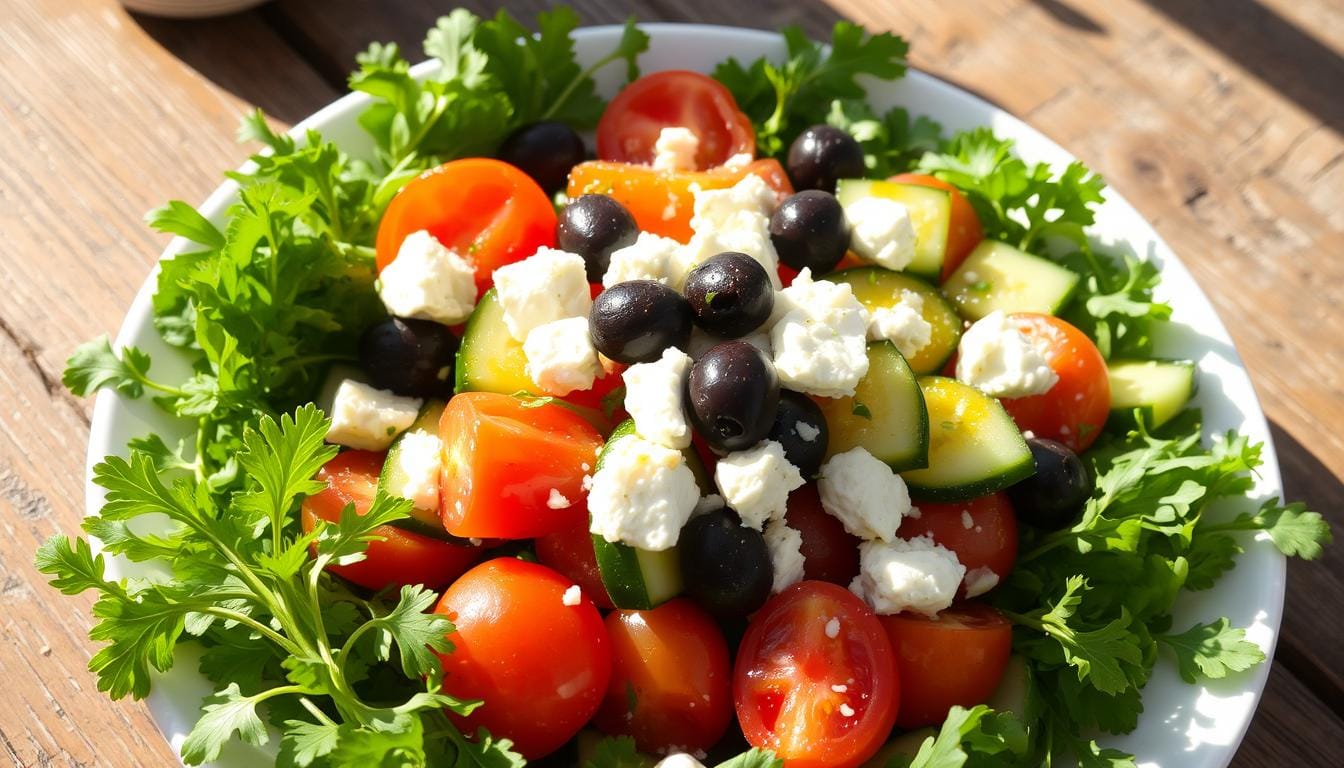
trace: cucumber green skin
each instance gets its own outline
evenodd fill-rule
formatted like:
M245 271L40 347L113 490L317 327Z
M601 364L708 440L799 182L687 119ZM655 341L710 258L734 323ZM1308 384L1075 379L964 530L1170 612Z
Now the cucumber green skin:
M398 455L403 448L405 436L413 432L428 431L437 434L439 421L446 406L444 401L431 399L426 402L412 426L396 438L387 452L377 485L378 490L392 496L390 488L403 478L394 477ZM450 536L438 522L438 510L428 510L414 509L411 516L388 524L417 534L444 541L459 542L463 540Z
M1065 267L1047 259L1023 251L1001 242L986 240L980 243L942 286L943 293L965 318L977 320L997 310L1008 312L1035 312L1054 315L1061 311L1072 297L1081 281L1081 276ZM992 284L982 293L969 288L979 280L969 280L971 273L983 274L991 268L986 264L991 258L1001 262L1005 257L1020 262L1005 272L1024 277L1034 273L1063 281L1066 285L1053 295L1032 296L1040 301L1025 305L1012 303L996 293ZM1033 280L1033 285L1039 288L1045 280Z
M945 190L932 187L880 180L858 179L842 179L837 182L836 196L843 205L867 196L875 196L894 200L916 210L912 217L916 222L916 256L903 271L936 282L940 276L947 250L947 241L951 220L951 194ZM923 219L923 210L937 209L936 217ZM925 221L929 226L922 226Z
M1135 429L1138 425L1134 411L1139 412L1145 427L1150 430L1158 428L1180 413L1197 392L1196 363L1188 360L1116 360L1108 361L1108 371L1121 370L1128 366L1145 366L1152 364L1164 368L1180 368L1184 376L1179 389L1155 393L1162 399L1169 398L1168 403L1179 402L1164 419L1155 419L1156 405L1150 397L1147 403L1139 400L1127 401L1117 398L1113 386L1111 407L1107 427L1118 430Z
M875 266L849 268L824 276L827 281L850 284L860 301L864 302L863 295L869 286L889 290L893 296L902 290L908 290L920 296L924 302L924 309L921 314L928 320L932 317L939 322L935 325L930 344L907 360L916 374L924 375L940 372L957 348L962 334L962 319L954 305L932 284L914 276ZM881 305L891 307L891 303Z
M893 343L886 340L870 342L867 346L869 372L857 387L855 398L841 398L820 403L830 430L828 457L861 446L897 472L928 467L929 416L916 376ZM909 451L895 452L883 448L888 434L914 432L913 446ZM869 417L855 415L852 409L856 399L869 408ZM879 382L870 380L882 363L883 370L890 374L890 380ZM877 388L886 397L880 398L865 397L862 393L871 387ZM904 394L907 407L898 411L888 406ZM873 430L859 434L859 439L852 439L852 429Z

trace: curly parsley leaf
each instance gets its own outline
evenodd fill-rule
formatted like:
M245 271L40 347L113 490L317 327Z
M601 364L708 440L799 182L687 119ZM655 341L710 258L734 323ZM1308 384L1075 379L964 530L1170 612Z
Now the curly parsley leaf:
M146 386L158 388L148 377L150 357L134 347L123 347L120 355L113 351L108 336L102 336L79 346L68 360L62 378L62 383L76 395L83 397L103 388L112 388L123 394L134 398L142 395Z
M239 738L245 742L257 746L265 744L269 739L265 726L256 713L257 703L265 699L266 695L245 696L241 692L237 683L231 683L223 689L206 698L202 706L202 715L189 732L181 747L181 754L185 762L193 765L216 760L224 745L237 733Z
M626 736L604 738L596 744L591 757L584 762L582 768L649 768L653 764L651 760L638 752L633 738Z
M157 231L180 236L211 249L218 249L224 245L224 237L217 227L203 216L191 206L180 200L174 200L149 212L145 218L147 224Z
M1008 765L1026 755L1028 744L1027 733L1021 721L1011 714L995 712L983 704L968 709L958 706L952 707L936 735L925 739L913 757L897 756L887 763L887 768L958 768L980 765Z
M895 106L879 118L863 100L836 100L831 102L826 122L849 133L860 145L864 152L868 176L883 178L908 170L926 153L936 151L942 142L942 125L923 115L912 119L908 110Z
M1264 661L1265 655L1257 645L1245 639L1245 630L1230 627L1228 619L1221 618L1210 624L1196 624L1184 633L1158 635L1157 639L1174 653L1182 679L1189 683L1194 683L1201 679L1222 679L1232 672L1244 671Z
M715 768L783 768L784 762L768 750L752 747L749 751L718 764Z

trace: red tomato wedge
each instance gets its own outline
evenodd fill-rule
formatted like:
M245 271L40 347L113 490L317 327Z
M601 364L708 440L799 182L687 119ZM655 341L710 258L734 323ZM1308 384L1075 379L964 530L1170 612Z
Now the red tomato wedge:
M562 574L580 586L583 591L599 608L610 609L614 607L602 581L596 560L593 542L589 529L589 522L586 517L573 524L549 534L535 538L534 544L538 561Z
M439 655L443 665L445 692L463 699L482 699L484 704L467 717L449 715L466 734L474 734L479 726L487 729L495 738L513 739L515 750L533 760L555 751L576 734L595 713L607 689L611 671L610 644L599 613L590 600L581 596L577 605L566 605L564 595L573 582L544 566L512 558L496 558L471 569L446 590L434 611L452 620L455 630L447 636L455 650Z
M743 733L752 745L772 750L785 761L786 768L855 768L873 755L886 740L895 721L900 686L889 639L877 617L860 599L839 585L805 580L772 597L752 618L738 650L734 674L734 703Z
M906 729L942 723L952 705L968 707L985 702L998 686L1011 653L1012 623L995 609L982 603L968 602L954 605L934 618L905 613L879 618L891 641L901 686L899 711L895 724Z
M920 517L904 519L898 533L904 539L928 534L937 543L955 553L960 563L968 570L968 582L977 569L987 568L995 575L990 581L995 585L1006 579L1014 564L1018 546L1017 524L1012 505L1006 494L999 492L964 502L950 503L919 502ZM958 593L965 597L965 584Z
M1062 319L1042 314L1015 313L1008 316L1011 324L1045 349L1048 364L1058 377L1058 382L1043 394L1019 398L1005 398L1000 401L1021 430L1032 432L1037 437L1058 441L1080 454L1095 441L1109 414L1111 395L1106 363L1096 346L1084 333Z
M860 540L846 531L839 519L826 512L822 506L816 484L809 483L792 492L788 499L785 520L788 526L799 531L803 540L800 549L804 559L804 578L829 582L847 587L860 570L859 549Z
M982 226L974 209L962 192L952 184L932 176L923 174L907 173L893 176L888 179L893 182L931 187L944 190L950 193L951 211L946 253L939 280L946 280L961 264L984 237Z
M490 158L472 158L449 162L428 171L407 184L393 198L381 220L376 239L377 266L380 271L395 259L403 239L416 231L427 230L445 246L458 252L474 264L479 294L491 286L491 275L496 268L531 256L541 246L554 246L557 218L551 200L531 178L512 165Z
M442 541L389 525L382 525L375 531L383 540L370 542L364 560L348 565L329 565L329 570L358 585L375 590L387 587L421 584L432 589L438 589L451 582L480 557L481 549ZM354 504L356 514L366 514L375 497L379 473L384 461L383 453L351 450L340 453L318 471L316 480L327 484L327 488L305 499L301 509L301 527L306 534L313 529L318 518L334 524L347 504Z
M635 219L640 229L685 242L690 239L692 232L690 225L694 202L692 186L697 184L700 189L724 189L734 185L749 173L758 175L775 191L779 200L793 193L792 186L783 168L776 160L758 160L741 168L720 168L697 172L673 172L657 171L648 166L604 161L592 161L579 164L570 171L567 193L571 198L590 193L609 195L625 206Z
M597 429L565 406L488 392L464 392L450 399L438 428L445 447L440 487L440 514L446 531L460 537L517 539L542 536L588 519L582 477L590 471L603 441ZM569 505L556 504L553 494L559 494Z
M663 127L683 127L692 131L699 140L696 156L696 170L704 170L722 165L733 155L743 153L754 156L755 134L751 120L740 111L730 91L716 80L701 73L682 70L669 70L646 75L629 84L609 103L597 126L597 153L601 160L640 164L651 164L655 155L655 144Z

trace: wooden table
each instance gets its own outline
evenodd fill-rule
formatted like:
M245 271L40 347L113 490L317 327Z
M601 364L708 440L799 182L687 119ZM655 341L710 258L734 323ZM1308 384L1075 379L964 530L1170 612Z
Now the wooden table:
M139 223L144 211L172 197L200 201L248 152L232 140L241 112L257 104L281 124L292 123L339 95L354 54L372 40L396 40L412 51L447 2L360 3L353 0L280 0L255 11L198 24L130 16L110 0L4 0L0 15L0 534L0 758L20 766L171 765L176 759L140 704L107 701L86 670L90 600L59 597L32 568L32 552L52 532L73 533L83 512L83 462L92 403L72 398L59 383L64 360L79 341L114 330L165 241ZM900 0L635 0L625 3L583 0L574 4L588 23L615 22L632 12L647 20L699 21L771 28L794 22L820 37L842 16L913 39L912 63L981 94L1034 124L1096 169L1154 223L1211 295L1253 375L1279 450L1287 492L1339 522L1344 508L1344 70L1344 16L1338 0ZM1266 695L1235 766L1335 766L1344 762L1344 567L1344 545L1336 544L1320 562L1291 564L1283 633ZM527 19L546 3L528 0L508 5ZM488 12L500 2L465 2Z

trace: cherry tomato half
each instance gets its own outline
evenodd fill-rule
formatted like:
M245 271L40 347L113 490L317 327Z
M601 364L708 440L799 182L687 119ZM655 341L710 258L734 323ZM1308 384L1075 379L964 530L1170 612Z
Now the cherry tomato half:
M877 617L859 598L838 585L806 580L788 588L771 598L752 618L738 650L734 674L734 699L739 722L750 744L772 750L790 768L855 768L874 754L885 741L895 721L900 686L889 639Z
M861 541L846 531L839 519L826 512L822 506L816 484L809 483L792 492L788 499L785 520L788 526L799 531L802 539L801 552L804 558L804 578L828 582L847 587L851 580L858 575L860 567L858 547Z
M376 240L376 261L380 271L394 260L404 238L415 232L426 229L445 246L464 256L475 266L478 295L490 287L494 269L530 256L541 246L554 246L557 218L551 200L526 173L502 161L486 158L471 158L448 162L413 179L393 197L382 218Z
M684 127L691 130L699 140L696 156L696 170L704 170L722 165L733 155L743 153L754 156L755 134L751 120L740 111L730 91L716 80L701 73L682 70L670 70L648 74L629 84L609 103L597 126L597 154L601 160L649 165L654 159L656 142L662 129L669 127Z
M1018 543L1016 518L1011 503L1006 494L999 492L964 502L952 503L919 502L920 517L903 519L898 534L904 539L928 534L935 542L955 553L959 561L967 570L967 582L976 579L975 570L987 568L994 573L993 584L1001 583L1009 574L1015 561ZM964 584L958 593L965 597L966 588Z
M1000 401L1021 430L1033 432L1036 437L1057 440L1080 454L1087 449L1096 439L1109 414L1111 395L1106 363L1096 346L1084 333L1065 321L1055 317L1037 313L1015 313L1008 316L1012 324L1046 350L1047 362L1058 377L1058 382L1043 394L1019 398L1005 398Z
M953 605L933 618L907 613L879 617L890 640L901 685L899 711L895 724L906 729L942 723L952 705L968 707L984 702L997 688L1011 653L1012 624L995 609L983 603L967 602Z
M580 586L583 591L599 608L610 609L614 607L602 581L596 560L593 542L589 529L589 520L585 518L545 536L536 537L534 544L538 561L562 574Z
M446 531L456 536L487 538L531 538L548 534L587 519L586 496L582 479L588 472L603 441L596 429L583 418L564 406L488 392L465 392L452 397L442 415L439 428L445 451L440 487L440 513ZM564 500L557 504L556 493Z
M386 587L421 584L432 589L438 589L449 583L478 559L482 549L442 541L390 525L384 525L374 530L383 540L370 542L364 560L348 565L329 565L329 570L358 585L375 590ZM319 518L335 524L347 504L354 504L356 513L362 515L368 511L375 497L379 474L384 462L384 453L348 450L339 454L317 471L316 480L327 484L327 488L305 499L301 509L301 525L304 533L311 532Z
M891 176L889 181L936 188L948 191L951 196L951 212L946 253L939 281L945 280L955 271L980 242L984 238L982 225L973 207L959 189L950 183L929 175L910 173Z
M613 671L607 693L594 721L598 728L609 735L632 735L640 751L650 753L706 751L723 737L733 715L729 651L722 633L712 619L694 603L684 598L672 600L648 611L616 610L606 615L605 624L611 644Z
M467 717L449 715L467 735L484 726L494 737L513 739L515 749L531 760L558 749L581 729L598 709L611 675L610 643L598 611L586 596L576 605L565 605L564 594L573 582L544 566L512 558L495 558L468 571L445 591L434 611L452 620L455 630L447 636L455 650L440 656L444 669L444 691L459 698L483 700L484 704Z

